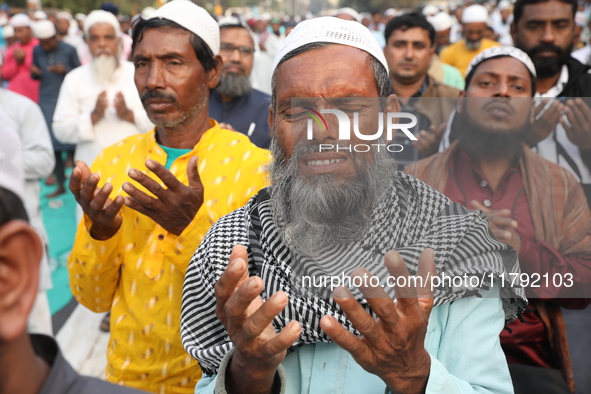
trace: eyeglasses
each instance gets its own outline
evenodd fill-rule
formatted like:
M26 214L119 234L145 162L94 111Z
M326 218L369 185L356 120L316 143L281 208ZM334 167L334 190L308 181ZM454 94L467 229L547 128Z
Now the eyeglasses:
M240 46L235 46L232 44L226 43L222 43L220 46L220 51L228 54L232 54L235 50L239 51L241 56L249 56L253 55L254 51L254 47Z

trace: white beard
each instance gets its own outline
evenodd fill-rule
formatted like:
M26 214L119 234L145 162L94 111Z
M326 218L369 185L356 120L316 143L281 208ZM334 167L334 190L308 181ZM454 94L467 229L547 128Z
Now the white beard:
M94 57L91 66L94 74L100 82L108 84L108 83L112 82L114 74L118 66L117 58L111 55L101 54L100 56Z

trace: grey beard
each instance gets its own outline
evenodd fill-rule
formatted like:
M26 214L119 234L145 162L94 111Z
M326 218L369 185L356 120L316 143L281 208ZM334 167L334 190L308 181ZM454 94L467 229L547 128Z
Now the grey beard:
M298 163L302 155L319 151L319 145L315 143L301 144L295 147L291 157L287 159L274 137L270 145L273 160L268 169L271 180L271 204L277 229L283 240L290 249L304 256L315 257L328 248L357 242L370 225L372 210L389 189L396 170L396 162L385 149L375 152L372 163L367 163L361 158L353 153L349 155L356 168L356 174L352 179L344 181L336 174L315 175L313 179L308 179L298 174Z
M148 112L148 116L150 120L155 126L167 129L175 128L183 124L189 120L193 119L204 109L208 102L209 96L209 92L206 87L202 86L197 93L198 101L186 112L181 114L176 118L165 120L167 119L160 119L157 117L151 116Z
M481 39L476 41L471 41L467 39L465 41L466 48L469 50L477 50L480 48L482 40Z
M233 98L242 97L246 95L252 91L252 85L248 76L235 73L227 73L222 75L220 83L216 89L219 95L224 95L229 96Z

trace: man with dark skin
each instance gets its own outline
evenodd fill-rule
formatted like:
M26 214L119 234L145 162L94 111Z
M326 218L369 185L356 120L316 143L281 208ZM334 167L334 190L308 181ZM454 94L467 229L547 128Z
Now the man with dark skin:
M134 81L149 119L157 126L152 131L127 138L103 151L90 170L86 163L78 162L70 180L70 188L85 214L79 228L71 256L69 269L72 289L78 301L96 312L111 310L111 340L108 353L107 380L154 392L190 394L201 375L199 364L187 357L178 336L181 295L180 288L191 253L196 249L209 226L219 217L242 205L265 184L262 167L268 158L267 152L256 147L243 134L223 129L207 115L210 90L219 84L222 63L219 54L219 32L216 21L203 9L187 0L168 3L134 28L133 62L135 67ZM189 16L195 22L185 27L176 22L180 16ZM95 288L100 288L100 297L96 297Z
M317 215L307 214L298 203L308 190L348 197L349 183L355 178L376 178L376 184L387 184L386 179L394 173L391 161L385 160L375 152L362 154L359 159L372 169L364 172L354 156L340 152L311 150L317 144L339 141L337 122L327 117L330 126L315 131L313 137L304 137L307 107L330 108L334 102L347 102L346 98L384 98L382 110L397 112L401 108L391 91L386 61L379 45L364 26L355 22L326 17L303 22L292 32L278 56L273 78L275 88L268 122L273 131L271 150L275 159L269 169L271 180L269 206L257 202L268 189L263 190L248 205L216 222L192 260L185 279L181 332L186 350L198 359L207 376L197 386L196 393L209 393L224 389L229 393L260 393L301 391L347 393L401 392L406 393L443 392L472 393L481 388L487 392L510 392L508 372L503 372L503 355L498 346L483 345L500 333L502 324L495 324L494 334L471 329L471 334L464 337L459 326L453 332L464 340L476 340L474 359L467 364L441 352L435 358L427 343L437 347L455 346L455 340L433 342L428 334L442 309L435 307L431 290L420 285L398 287L395 302L381 287L361 286L359 290L377 317L370 315L347 288L338 287L325 303L315 297L310 301L280 284L290 280L284 264L295 268L298 263L293 256L325 249L316 246L320 238L328 248L339 247L339 237L330 237L330 232L346 220L326 230L325 237L307 236L316 226L309 226L308 231L296 226L297 218L308 216L308 223L318 216L340 211L330 203L318 204ZM378 264L393 277L408 276L407 267L398 250L386 246L377 256ZM436 275L433 250L421 248L417 252L418 275L422 277ZM326 30L338 35L346 30L357 41L322 42ZM500 311L497 298L490 307L476 308L461 318L463 324L475 317L474 313ZM263 227L260 234L255 226L240 226L245 215ZM373 196L359 199L361 212L376 201ZM302 180L286 192L283 182L294 177ZM354 276L372 275L364 267L351 270ZM373 130L377 122L375 117L367 115L367 128ZM446 371L442 376L434 370L445 359ZM451 310L446 320L448 324L459 317ZM267 274L266 262L279 275ZM497 359L493 368L482 357ZM351 143L359 143L361 138L351 136ZM253 216L268 209L273 214ZM351 331L348 322L359 329L359 333ZM264 245L273 245L259 249L258 236ZM374 176L377 171L385 171L386 176ZM286 239L277 233L289 233L291 238ZM470 301L461 298L454 306ZM290 39L302 46L293 48ZM320 228L323 219L313 221ZM459 372L462 368L462 377L451 377ZM289 167L288 173L283 173L282 166ZM293 214L279 215L285 209ZM273 229L269 223L280 223ZM241 238L250 231L250 238Z

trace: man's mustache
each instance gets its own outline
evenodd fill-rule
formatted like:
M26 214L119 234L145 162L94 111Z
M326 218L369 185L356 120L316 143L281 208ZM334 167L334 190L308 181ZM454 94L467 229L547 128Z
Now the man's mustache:
M245 68L244 67L241 63L233 62L228 62L230 63L225 63L222 68L222 72L223 71L230 67L237 67L241 70L240 71L244 73L245 72Z
M143 94L141 96L141 100L144 105L146 101L150 99L163 99L168 100L172 102L176 102L176 98L161 91L157 90L145 90Z

